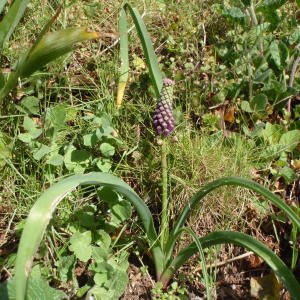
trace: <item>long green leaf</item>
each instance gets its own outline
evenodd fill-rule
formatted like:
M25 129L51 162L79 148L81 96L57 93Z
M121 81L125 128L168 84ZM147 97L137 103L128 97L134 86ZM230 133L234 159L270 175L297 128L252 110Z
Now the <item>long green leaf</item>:
M160 70L155 52L151 42L151 40L145 25L137 9L132 7L130 4L126 3L124 7L126 11L128 10L131 15L137 31L139 37L141 41L143 50L146 60L147 65L149 69L150 77L154 86L157 98L159 97L162 86L162 74Z
M0 24L0 50L3 49L4 43L9 40L10 36L11 36L15 29L15 28L21 19L29 2L29 0L15 0L12 5L9 9L7 13L4 17ZM0 4L4 6L2 3Z
M171 233L170 234L166 248L166 258L170 260L172 253L176 240L181 229L191 212L200 201L210 192L222 186L228 185L232 185L245 187L254 191L265 197L286 214L300 230L300 219L298 215L282 200L276 196L270 191L264 187L257 183L247 179L236 177L227 177L218 179L206 185L198 192L192 197L179 217Z
M120 14L119 24L120 46L120 61L121 59L120 74L118 87L117 98L117 103L116 103L118 108L121 106L127 81L128 81L129 64L128 53L128 35L127 31L128 29L126 12L124 8L122 8Z
M36 40L33 45L20 60L17 66L17 69L12 72L9 77L5 85L4 84L0 85L0 101L6 97L9 92L15 87L18 81L18 79L21 75L21 70L20 66L22 66L31 52L33 51L40 41L50 28L54 22L57 18L61 10L61 6L59 6L57 10L55 15L50 19L39 34L37 39Z
M48 224L56 207L62 199L79 185L97 185L109 187L115 191L124 195L135 207L141 219L148 238L154 259L156 268L158 271L158 276L160 276L162 271L163 265L162 263L164 258L158 240L157 234L154 227L152 216L148 208L130 186L120 179L108 173L91 173L89 174L72 176L55 184L42 194L40 198L35 203L30 212L23 230L16 259L15 273L16 283L16 300L25 300L27 282L30 272L33 259Z
M284 284L293 299L300 299L300 286L293 274L280 258L273 253L269 248L259 241L254 238L242 233L228 231L212 232L206 236L199 239L202 247L204 249L215 245L227 243L235 244L248 249L254 252L264 260L274 271ZM196 243L192 243L180 252L163 274L160 280L164 283L169 280L176 270L193 255L198 251Z
M30 75L37 70L48 63L69 52L73 50L73 46L77 43L86 40L94 39L98 38L98 32L89 32L84 28L69 28L45 34L34 48L29 54L26 60L23 65L19 66L21 69L21 76L26 77Z
M55 15L46 23L41 31L38 36L33 45L30 49L28 55L33 51L42 39L47 32L48 32L55 21L58 17L61 11L62 7L60 4L57 9Z
M89 32L84 28L73 28L61 30L49 33L46 33L53 21L54 16L44 28L36 43L32 46L20 60L15 70L10 75L4 87L0 92L0 102L16 85L19 77L25 77L30 75L48 63L73 50L74 44L86 40L94 39L98 38L98 32Z

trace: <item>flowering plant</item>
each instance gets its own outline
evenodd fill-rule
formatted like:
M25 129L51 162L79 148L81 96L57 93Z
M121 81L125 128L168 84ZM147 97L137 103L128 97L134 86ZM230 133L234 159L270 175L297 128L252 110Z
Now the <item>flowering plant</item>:
M24 300L26 296L27 284L30 274L32 262L53 213L61 200L79 186L90 185L105 187L124 196L135 208L143 226L149 248L152 254L156 272L156 280L162 283L163 287L166 287L174 274L188 259L198 251L203 259L203 253L202 249L225 243L232 243L251 250L259 256L271 267L287 288L293 299L299 299L300 291L300 286L291 271L278 256L273 253L267 246L250 236L239 232L225 231L216 231L199 238L189 229L185 228L185 224L192 210L196 208L204 197L209 193L222 186L233 185L250 189L264 197L284 212L298 229L300 229L300 218L287 204L264 187L250 180L234 177L227 177L218 179L203 186L188 202L176 221L174 226L170 230L168 217L169 203L167 195L167 158L166 144L170 135L173 131L175 126L172 108L173 82L169 79L161 80L162 76L156 70L157 61L150 61L151 77L154 85L161 95L158 101L153 120L153 124L157 134L164 136L162 146L162 212L161 227L159 231L154 227L154 220L150 211L145 203L129 185L119 178L109 173L94 173L75 175L58 182L45 191L35 203L30 212L23 230L16 259L15 276L16 300ZM193 236L194 242L185 247L175 255L174 250L176 244L185 230ZM125 8L130 11L142 32L145 32L145 26L141 23L141 19L136 10L132 9L130 5L125 4ZM124 91L126 81L120 81L119 88L121 99ZM149 57L149 53L154 53L147 41L145 45ZM207 298L211 299L209 285L206 279ZM124 19L125 9L123 8L121 14L124 26ZM159 87L162 87L161 93Z

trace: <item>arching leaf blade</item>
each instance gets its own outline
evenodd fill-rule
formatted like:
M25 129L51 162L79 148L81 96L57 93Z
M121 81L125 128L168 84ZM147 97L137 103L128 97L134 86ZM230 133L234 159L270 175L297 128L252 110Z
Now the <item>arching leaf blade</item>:
M288 290L291 295L292 299L300 299L300 286L293 274L280 258L273 253L270 249L261 242L250 236L239 232L223 231L217 231L204 236L206 237L199 238L199 240L203 249L216 245L229 243L243 247L255 253L263 259L267 263L280 279ZM162 275L161 280L163 282L169 280L177 269L199 250L195 242L193 242L188 246L179 252L179 253Z
M253 181L247 179L236 177L226 177L224 178L218 179L206 185L195 194L190 200L179 217L173 229L170 234L167 244L166 249L166 257L170 260L175 243L180 231L191 212L202 199L210 192L222 186L229 185L239 186L247 188L256 192L267 199L273 204L284 212L300 230L300 219L298 215L282 200L267 189L261 185Z
M77 187L81 185L97 185L109 187L122 194L132 203L141 219L150 245L155 262L156 267L160 275L162 271L162 264L163 256L153 222L152 216L148 208L130 186L120 179L108 173L88 173L90 174L75 175L65 179L55 184L43 193L33 206L26 221L21 238L18 250L15 267L16 289L16 300L25 299L27 282L29 277L33 258L38 249L39 245L49 222L56 207L63 198Z

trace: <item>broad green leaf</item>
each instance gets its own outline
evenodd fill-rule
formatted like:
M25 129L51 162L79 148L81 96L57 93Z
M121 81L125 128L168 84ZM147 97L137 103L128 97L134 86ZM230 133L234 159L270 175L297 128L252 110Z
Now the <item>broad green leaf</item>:
M279 69L281 64L281 63L279 51L278 42L277 40L276 40L271 43L269 48L271 56L275 64Z
M71 154L71 161L77 163L84 163L84 164L89 162L91 157L91 153L85 150L73 150Z
M78 232L74 233L70 239L70 244L69 249L73 252L75 253L76 257L80 260L84 262L87 262L90 258L92 254L92 248L91 243L92 239L91 235L91 231L86 231L82 233Z
M49 286L46 280L40 277L37 278L30 276L28 283L26 299L31 300L57 300L68 299L67 295L61 291L55 289ZM15 291L15 278L11 278L7 283L0 285L0 300L12 300L17 299Z
M106 157L110 157L114 155L115 151L115 147L108 143L105 143L105 142L100 145L100 150L103 156Z
M36 128L36 124L35 123L32 119L27 116L24 117L23 125L24 129L30 133L33 132L35 132Z
M132 209L130 204L128 201L124 200L122 200L111 207L111 215L112 213L111 219L111 223L116 226L117 226L122 222L131 218L132 213Z
M289 62L289 53L288 49L284 43L276 40L271 43L269 48L271 56L272 59L278 69L281 70L285 69Z
M284 130L284 128L278 124L272 124L268 122L267 122L264 130L263 131L263 138L271 144L277 144Z
M111 170L112 164L110 160L108 159L100 159L96 164L99 170L103 172L109 172Z
M5 42L9 40L10 37L14 31L16 26L17 26L21 19L29 2L29 0L15 0L2 20L0 24L0 50L2 50ZM2 0L0 6L0 11L2 10L4 5Z
M261 158L266 160L270 161L279 157L285 149L285 147L281 145L277 144L271 144L263 149L261 153Z
M279 171L279 175L283 177L283 178L286 183L286 184L290 184L297 179L297 175L295 174L294 170L289 167L286 166L284 167Z
M128 283L128 277L126 272L112 267L109 263L102 263L101 265L102 273L95 273L94 279L96 286L90 290L87 296L92 297L97 300L105 299L112 300L118 300L122 294L123 294Z
M42 144L40 144L39 148L35 149L35 151L33 153L33 158L38 161L42 159L45 156L51 152L51 148L49 146Z
M259 112L265 112L267 103L268 101L267 96L264 94L259 94L255 95L251 102L251 106L253 107L254 111Z
M60 166L62 165L64 161L64 157L61 155L57 153L53 153L55 154L50 155L47 159L46 163L50 165L56 166Z
M34 72L41 68L48 63L69 52L73 50L73 46L77 43L86 40L94 39L98 38L98 33L94 32L89 32L84 28L70 28L48 33L43 36L38 43L34 48L28 55L23 63L17 67L20 68L20 77L26 77L30 75Z
M38 128L36 128L36 125L32 119L25 115L23 125L24 128L27 132L23 134L19 134L18 137L21 140L26 143L28 143L38 138L42 133L42 129Z
M298 130L292 130L282 134L282 135L279 141L279 144L283 146L285 151L288 152L292 152L297 146L299 142L300 138L300 131Z
M292 33L288 39L288 41L290 45L297 44L300 42L300 27L297 27L293 33Z
M96 235L97 241L96 239L96 244L102 248L108 250L111 244L111 240L110 236L106 231L102 230L98 230L97 233L97 237Z
M88 147L94 147L98 141L97 135L94 133L92 134L87 134L83 136L83 144Z
M34 115L39 113L39 99L33 96L27 96L22 99L21 104L22 107L25 108L26 112L30 114L34 114Z
M127 272L129 265L128 259L129 257L129 253L124 250L117 256L112 257L109 261L112 266L116 269L123 270L121 271Z
M82 150L77 150L74 146L70 146L64 156L64 163L67 169L71 171L76 169L76 172L80 172L80 170L84 169L84 167L88 165L90 161L91 155L88 151Z
M250 113L253 112L252 107L251 109L249 101L242 101L241 104L241 109L246 112Z
M222 90L212 97L213 104L218 104L223 103L227 95L227 91L226 89L222 89Z
M279 49L280 60L281 62L280 69L283 70L288 66L289 62L289 50L285 44L281 40L278 45Z
M260 83L264 84L268 83L268 82L271 77L273 73L271 69L269 69L263 72L259 71L261 72L255 72L254 82L256 83Z
M256 26L251 27L251 28L248 32L248 36L249 42L253 45L257 42L258 38L265 32L266 32L270 25L271 24L267 22L263 22L265 23L259 24Z
M33 141L32 135L28 133L22 133L18 135L18 139L25 143L29 144L30 143Z
M111 249L107 249L100 247L92 247L92 257L95 261L96 264L91 264L88 269L95 272L102 271L98 269L99 263L106 262L109 258L110 255L112 255L112 253Z
M119 201L119 198L118 194L114 191L107 187L103 187L99 189L98 188L97 194L100 200L103 201L111 206L115 204Z
M47 110L46 119L45 123L47 128L54 127L55 130L59 130L65 126L66 114L66 106L63 104L59 104Z
M96 206L92 204L91 205L85 206L80 209L81 210L76 211L75 215L78 223L79 223L79 225L84 227L87 228L94 229L96 225L95 218L95 214L97 210Z
M57 263L58 270L60 279L64 282L67 282L73 279L73 274L75 267L76 260L76 256L74 255L67 255L69 256L64 256L60 258L60 259Z

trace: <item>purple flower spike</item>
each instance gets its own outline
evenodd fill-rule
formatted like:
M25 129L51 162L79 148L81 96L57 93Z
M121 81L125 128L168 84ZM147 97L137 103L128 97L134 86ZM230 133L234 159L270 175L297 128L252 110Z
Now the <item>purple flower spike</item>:
M173 94L173 89L174 81L165 77L163 80L163 86L161 91L161 95L158 101L157 105L153 119L153 125L158 135L164 134L167 137L173 132L175 125L172 102Z

